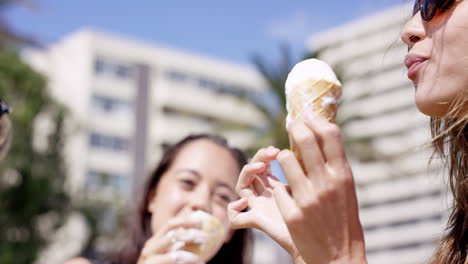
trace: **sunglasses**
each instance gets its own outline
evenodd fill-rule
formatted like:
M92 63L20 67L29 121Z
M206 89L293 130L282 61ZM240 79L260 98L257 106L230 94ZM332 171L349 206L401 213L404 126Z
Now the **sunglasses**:
M433 18L439 10L440 11L442 12L448 10L452 6L455 1L456 0L416 0L414 6L413 12L413 16L420 11L422 20L426 22L428 22L433 19Z
M1 117L5 114L7 114L11 112L11 108L4 102L0 100L0 117Z

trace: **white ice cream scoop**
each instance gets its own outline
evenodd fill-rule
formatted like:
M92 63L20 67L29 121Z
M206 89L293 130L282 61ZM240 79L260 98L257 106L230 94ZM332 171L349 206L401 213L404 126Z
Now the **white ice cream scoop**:
M342 93L342 86L340 82L337 78L331 67L326 63L317 59L308 59L295 65L289 74L285 86L286 102L286 106L288 114L286 120L286 128L292 120L303 120L307 112L312 112L322 116L332 122L335 120L336 114ZM291 149L295 154L300 163L303 164L300 153L290 137L290 145Z
M312 111L323 116L332 122L335 119L337 107L342 93L341 84L330 66L326 63L317 59L308 59L295 65L289 74L285 86L285 90L287 101L286 106L288 113L286 126L292 120L302 119L305 111Z
M168 233L168 236L172 238L174 245L173 243L172 251L179 251L181 250L190 252L200 256L200 260L207 261L214 256L224 243L225 232L225 228L220 220L216 217L201 210L194 212L188 216L189 219L198 220L201 222L201 229L193 228L179 228Z

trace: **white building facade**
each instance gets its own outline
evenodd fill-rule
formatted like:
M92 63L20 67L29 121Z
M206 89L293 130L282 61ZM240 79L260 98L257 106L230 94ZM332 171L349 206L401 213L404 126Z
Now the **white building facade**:
M406 69L403 63L407 48L400 39L400 30L410 16L413 7L407 3L312 36L307 45L312 50L320 52L320 58L332 65L342 78L344 95L338 118L346 140L348 155L351 161L357 186L361 220L365 231L367 252L369 263L387 264L419 264L426 263L443 231L447 218L447 200L442 177L443 173L435 160L430 167L428 161L432 152L430 145L429 118L418 112L414 103L414 88L406 76Z
M137 41L107 33L84 29L68 36L44 49L24 50L23 56L34 68L47 76L50 91L53 97L66 106L70 112L71 119L68 124L65 152L69 190L75 200L97 201L104 205L99 228L111 233L116 232L116 215L110 207L121 209L138 189L134 189L156 165L162 154L164 148L191 133L215 133L225 136L231 145L243 149L253 144L261 130L266 126L264 116L247 98L257 97L265 92L264 78L253 68L203 56ZM258 264L288 263L289 259L286 253L267 237L259 232L255 232L254 262ZM54 250L57 246L64 245L64 241L57 239L36 263L59 263L79 253L82 248L67 246L67 250ZM108 252L115 245L106 236L96 244L99 252ZM38 122L37 127L47 127L47 122ZM47 133L38 131L41 135Z
M129 40L122 37L90 30L81 30L66 37L44 50L27 50L24 57L36 68L48 77L51 94L70 110L73 120L66 145L66 157L70 180L69 184L72 194L76 197L92 195L94 199L112 199L116 197L128 197L132 185L141 181L145 174L155 166L165 147L190 133L210 132L223 134L232 145L243 149L254 142L257 129L265 125L263 115L244 97L263 92L265 87L262 77L254 70L247 67L171 49Z

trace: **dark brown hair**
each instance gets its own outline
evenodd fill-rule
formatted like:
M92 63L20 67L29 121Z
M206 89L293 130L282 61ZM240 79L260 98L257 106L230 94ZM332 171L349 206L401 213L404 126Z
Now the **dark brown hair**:
M225 139L219 136L207 134L199 134L195 135L190 135L166 149L161 160L156 168L152 173L140 192L141 196L133 213L131 213L128 228L129 236L123 248L116 251L111 262L113 264L132 264L137 263L140 253L145 243L152 236L150 221L152 215L148 212L147 207L152 192L156 187L160 180L162 175L168 170L176 158L179 152L189 143L198 140L208 140L228 150L236 161L240 171L247 162L245 156L240 150L230 147ZM250 250L252 247L251 231L246 228L241 230L236 230L230 242L223 245L223 246L214 258L206 264L246 264L250 263Z
M0 160L5 156L9 148L11 141L11 130L12 130L11 126L11 122L8 116L10 112L10 108L7 104L0 100Z
M431 118L431 130L433 138L434 155L440 157L448 169L448 178L450 189L453 195L453 199L452 210L450 215L446 234L440 241L430 262L432 264L463 264L468 263L467 255L468 247L468 124L468 89L465 89L454 103L450 107L451 110L448 115L452 118Z

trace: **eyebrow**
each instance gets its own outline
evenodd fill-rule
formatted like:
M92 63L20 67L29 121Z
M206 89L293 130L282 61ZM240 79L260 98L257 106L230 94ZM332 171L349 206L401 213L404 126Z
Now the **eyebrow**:
M235 190L229 185L223 182L219 181L218 182L217 180L216 185L220 187L224 187L226 188L234 194L236 194Z
M186 172L187 172L191 174L192 174L198 178L202 178L202 176L198 171L191 169L181 169L176 171L177 173Z
M202 178L202 175L197 171L193 169L181 169L176 172L178 173L183 172L187 172L194 175L195 176L200 179ZM216 187L224 187L228 189L235 194L236 194L235 190L228 184L224 182L217 180L216 183Z

